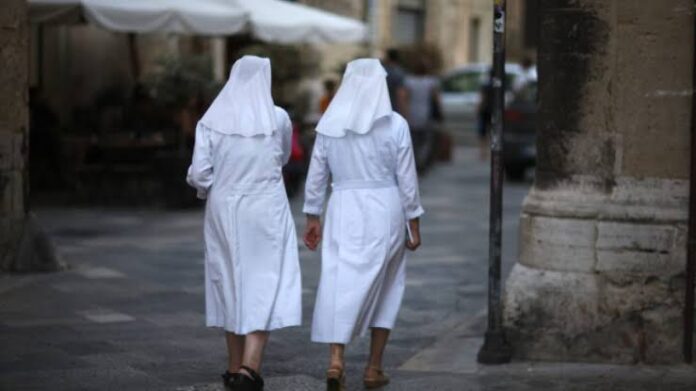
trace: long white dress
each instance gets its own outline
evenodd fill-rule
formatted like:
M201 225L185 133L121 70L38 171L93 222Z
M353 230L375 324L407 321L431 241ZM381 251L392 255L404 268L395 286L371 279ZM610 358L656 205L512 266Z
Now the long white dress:
M222 327L227 331L242 335L259 330L269 330L301 324L301 280L296 233L282 178L282 166L289 160L291 144L291 124L287 114L282 108L270 106L270 122L276 130L244 135L224 128L233 118L205 116L198 124L193 159L187 179L188 183L196 188L200 198L207 198L204 224L206 324L213 327ZM219 103L230 107L222 98ZM219 105L214 102L209 111ZM220 131L209 126L219 126Z
M332 178L332 188L325 219L322 243L322 269L312 325L312 341L328 343L348 343L355 336L365 334L369 327L393 328L402 299L405 285L405 261L406 221L420 216L423 212L420 202L418 183L408 125L404 119L388 107L390 113L377 115L374 121L356 119L353 123L369 124L369 130L356 131L322 132L319 126L306 184L304 213L322 215L329 179ZM361 79L359 85L363 85L367 82Z

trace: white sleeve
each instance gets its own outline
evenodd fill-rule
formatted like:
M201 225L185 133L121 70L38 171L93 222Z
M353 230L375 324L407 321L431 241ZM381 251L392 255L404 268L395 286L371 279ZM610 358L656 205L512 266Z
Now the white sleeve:
M199 123L196 128L195 143L192 162L188 170L187 178L187 183L196 189L198 198L202 199L206 199L209 191L213 183L213 166L212 164L210 130Z
M330 172L327 160L326 149L324 143L324 135L318 134L315 141L305 187L305 200L303 210L304 214L321 215L323 210Z
M425 212L421 205L418 184L418 178L415 166L415 162L408 124L404 120L397 134L397 151L396 174L397 182L406 219L411 220L420 216Z
M292 123L287 113L283 111L283 117L280 128L281 140L283 155L283 164L287 164L290 158L292 149L292 142L293 132Z

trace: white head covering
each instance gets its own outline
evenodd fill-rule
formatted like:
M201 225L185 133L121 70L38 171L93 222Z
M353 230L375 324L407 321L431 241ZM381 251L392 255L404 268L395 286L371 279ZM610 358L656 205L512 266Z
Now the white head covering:
M247 55L236 61L232 68L229 79L199 122L215 131L227 134L236 134L248 137L261 134L270 135L277 129L274 103L271 94L271 67L269 59Z
M347 66L342 83L316 128L317 132L330 137L343 137L348 130L360 134L364 134L370 131L377 120L392 114L392 109L386 81L386 72L379 61L380 60L365 58L352 61Z

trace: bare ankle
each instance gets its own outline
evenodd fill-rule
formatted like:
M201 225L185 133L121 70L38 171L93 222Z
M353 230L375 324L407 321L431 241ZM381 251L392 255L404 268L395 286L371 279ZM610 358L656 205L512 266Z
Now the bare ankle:
M254 379L256 374L257 375L258 375L260 371L260 367L259 369L258 366L246 365L242 365L238 371L241 374L252 379Z
M382 369L382 365L380 364L368 363L368 364L365 369L365 372L380 372Z

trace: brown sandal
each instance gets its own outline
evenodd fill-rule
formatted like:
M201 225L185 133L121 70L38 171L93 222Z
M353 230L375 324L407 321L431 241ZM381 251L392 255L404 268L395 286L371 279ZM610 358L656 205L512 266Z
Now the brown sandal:
M345 391L345 374L343 369L339 368L331 368L326 372L327 382L327 391Z
M373 367L367 367L365 371L365 375L363 379L364 384L365 388L369 389L373 389L382 387L388 384L390 380L388 376L384 374L383 370L381 368ZM372 372L370 371L375 371L375 375L371 376L368 376L368 372Z

